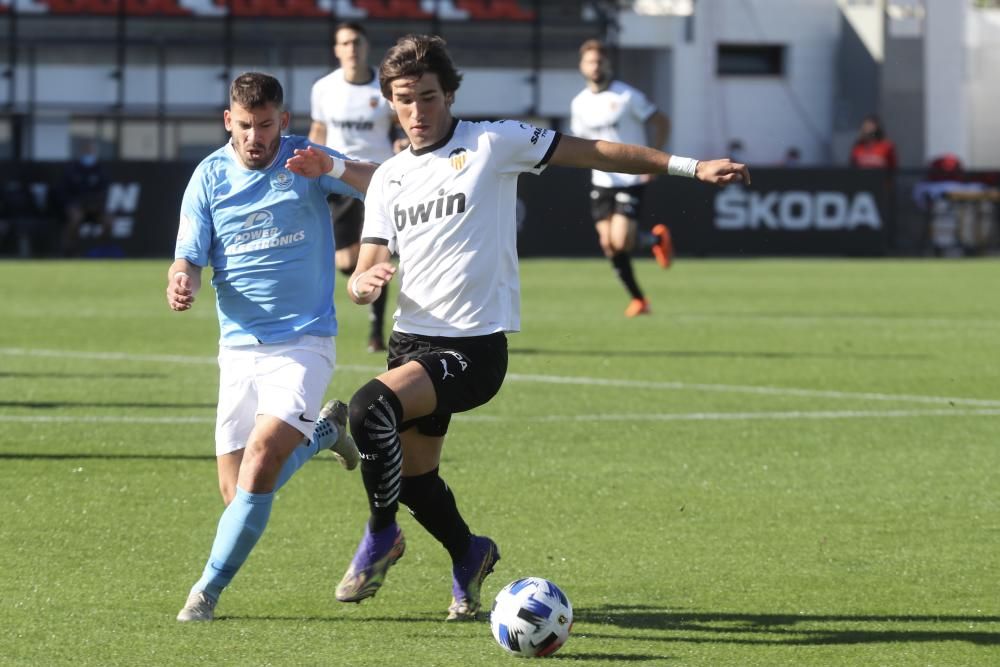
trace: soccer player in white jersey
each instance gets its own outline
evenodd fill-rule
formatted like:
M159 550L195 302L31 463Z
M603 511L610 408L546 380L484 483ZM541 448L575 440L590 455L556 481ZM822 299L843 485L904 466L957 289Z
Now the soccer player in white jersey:
M381 93L375 71L368 63L369 45L365 29L359 23L343 22L334 29L334 54L339 61L340 67L317 81L312 88L310 141L340 150L352 157L377 163L383 162L393 154L392 129L396 126L395 114ZM348 277L353 273L357 260L364 213L363 202L353 197L332 194L328 199L336 245L336 268ZM388 293L387 289L371 305L368 352L384 352L384 316Z
M550 164L632 173L672 173L719 184L750 181L747 166L726 160L696 161L642 146L582 139L515 121L469 123L453 118L450 110L461 80L440 37L408 34L389 50L379 69L382 92L392 103L411 146L378 167L366 195L366 214L358 265L346 288L354 303L365 304L376 298L398 272L390 260L390 245L398 248L400 285L394 330L390 338L388 370L359 388L350 401L350 426L362 457L361 470L371 512L360 545L335 594L340 601L355 602L374 595L383 583L388 570L405 552L405 539L395 519L399 503L408 506L416 520L444 546L451 556L453 581L448 620L475 619L479 610L481 585L500 557L497 545L489 537L473 535L458 509L453 493L438 473L442 449L451 415L485 404L498 392L507 370L507 333L520 330L515 208L518 174L541 172Z
M587 40L580 48L580 71L586 81L586 86L571 102L571 133L580 137L662 148L669 134L669 119L637 89L621 81L612 79L607 49L599 40ZM630 255L636 243L638 218L640 213L644 187L649 175L612 172L597 169L592 171L591 209L601 248L632 298L624 313L631 317L650 313L649 303L635 278ZM670 266L671 252L669 232L665 225L657 224L652 231L657 238L652 251L660 265L666 268Z
M215 437L220 489L226 504L205 570L176 618L180 621L211 621L219 595L249 555L267 523L275 491L320 449L331 448L349 469L356 465L360 457L346 430L346 406L334 400L320 408L334 369L336 322L334 304L333 240L325 199L330 192L361 197L376 166L366 162L345 161L342 154L309 143L304 137L281 136L289 121L279 81L265 74L250 72L236 78L230 88L230 108L224 112L224 123L232 139L198 164L184 193L174 261L168 269L167 302L174 311L189 311L200 288L202 268L210 264L220 326L220 386Z

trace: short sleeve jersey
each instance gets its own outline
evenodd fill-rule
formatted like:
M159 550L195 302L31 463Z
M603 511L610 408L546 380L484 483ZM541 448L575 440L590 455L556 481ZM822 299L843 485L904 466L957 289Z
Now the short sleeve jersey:
M645 123L657 111L656 106L645 97L642 92L623 82L615 80L605 90L596 93L586 88L573 99L571 105L571 133L582 138L595 140L599 139L630 144L645 145L647 141ZM592 184L601 187L629 187L641 183L641 175L597 171L592 170Z
M516 243L517 180L520 173L542 173L558 143L558 132L514 121L472 122L456 120L448 134L437 143L419 150L405 150L379 166L368 189L362 243L388 244L398 250L400 274L395 331L433 336L462 337L520 330L520 295Z
M364 84L356 84L346 80L342 69L338 69L318 80L313 86L311 94L311 116L313 121L326 124L326 144L355 158L378 163L385 161L393 154L390 133L394 114L387 101L382 95L377 77L372 70L372 80Z
M313 180L296 175L283 166L295 149L313 145L304 137L284 136L273 162L265 168L253 170L245 168L230 143L215 151L197 166L184 193L174 257L202 267L211 265L220 326L220 345L232 346L282 342L303 335L330 336L337 334L333 298L334 282L333 259L334 246L326 198L328 194L362 195L345 183L326 175ZM344 155L323 147L316 147L339 157Z

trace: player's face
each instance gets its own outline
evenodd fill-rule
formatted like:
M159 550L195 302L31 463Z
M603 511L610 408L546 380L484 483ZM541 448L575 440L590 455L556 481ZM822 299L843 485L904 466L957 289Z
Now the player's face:
M429 72L419 77L402 77L391 82L391 103L408 138L412 147L418 149L431 145L443 138L450 128L452 121L450 107L454 100L454 93L445 93L442 89L437 73Z
M610 73L610 64L607 59L596 49L590 49L585 52L581 58L580 63L580 71L584 78L590 83L601 84L608 80Z
M279 147L281 134L288 124L289 114L271 103L250 110L234 102L231 108L224 112L225 128L230 132L233 146L245 167L249 169L261 169L267 167L274 158Z
M343 68L350 69L366 65L368 61L368 53L369 49L367 39L360 33L348 28L342 28L335 34L334 53Z

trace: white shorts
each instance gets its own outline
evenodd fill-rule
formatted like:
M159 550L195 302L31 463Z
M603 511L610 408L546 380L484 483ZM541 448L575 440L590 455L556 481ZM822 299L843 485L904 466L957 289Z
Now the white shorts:
M245 448L258 414L265 414L281 419L309 438L313 433L326 390L333 375L336 355L334 338L303 336L294 340L277 344L252 345L220 348L218 359L220 371L219 396L215 437L216 455L220 456Z

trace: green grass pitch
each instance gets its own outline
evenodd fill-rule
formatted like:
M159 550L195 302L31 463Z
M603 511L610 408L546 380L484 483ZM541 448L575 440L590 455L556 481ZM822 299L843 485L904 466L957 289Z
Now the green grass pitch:
M668 272L641 258L636 271L652 302L653 315L629 321L621 314L628 300L605 260L524 260L522 333L512 335L509 378L493 402L453 421L441 468L473 530L496 538L503 557L484 589L486 605L504 584L526 574L550 578L567 592L575 608L574 634L553 661L581 665L998 665L1000 659L1000 265L994 260L681 260ZM409 548L377 597L359 605L338 604L332 594L360 536L367 511L360 479L321 454L280 491L266 535L220 602L215 624L181 625L173 619L203 567L222 506L216 487L213 450L217 325L212 293L206 290L191 313L171 313L164 301L166 261L2 262L0 270L0 665L231 665L468 666L516 664L492 640L487 622L453 625L442 622L451 596L447 554L403 512ZM364 352L366 313L339 295L338 371L328 393L346 398L379 370L381 360Z

